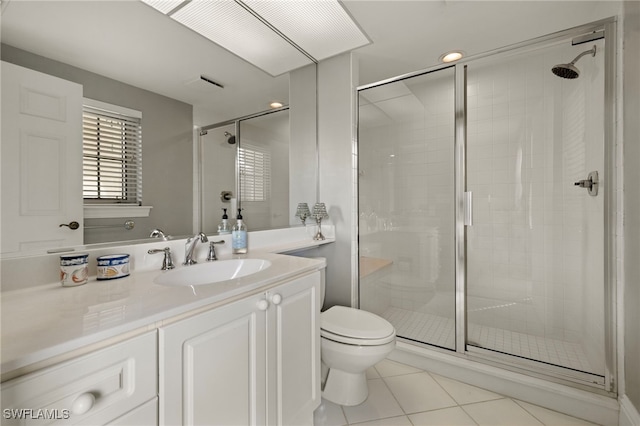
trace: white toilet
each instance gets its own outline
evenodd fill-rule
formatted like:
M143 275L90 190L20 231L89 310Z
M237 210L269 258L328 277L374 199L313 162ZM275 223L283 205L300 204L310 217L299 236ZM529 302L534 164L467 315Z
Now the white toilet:
M321 314L321 354L324 382L322 397L327 400L340 405L350 406L357 405L365 401L368 395L368 389L366 375L367 369L385 358L395 347L396 335L394 327L386 320L372 313L353 308L342 306L334 306ZM325 282L323 273L321 292L321 300L324 301L325 289Z

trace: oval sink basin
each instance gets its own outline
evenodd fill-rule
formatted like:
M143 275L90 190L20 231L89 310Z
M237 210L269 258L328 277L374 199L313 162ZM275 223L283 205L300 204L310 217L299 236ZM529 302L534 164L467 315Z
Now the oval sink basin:
M271 261L260 259L231 259L229 260L222 260L189 266L183 266L178 269L171 270L155 278L153 283L169 286L193 286L214 283L250 275L266 269L271 266Z

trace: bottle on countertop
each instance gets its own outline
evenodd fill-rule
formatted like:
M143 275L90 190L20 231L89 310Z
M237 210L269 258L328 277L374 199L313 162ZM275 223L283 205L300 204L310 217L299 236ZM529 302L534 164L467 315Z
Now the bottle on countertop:
M218 234L230 234L232 231L231 226L230 228L228 220L227 209L223 207L223 214L221 223L218 226Z
M242 254L247 253L248 248L247 239L247 228L244 222L241 213L242 209L238 209L238 213L236 218L236 222L232 229L232 252L235 254Z

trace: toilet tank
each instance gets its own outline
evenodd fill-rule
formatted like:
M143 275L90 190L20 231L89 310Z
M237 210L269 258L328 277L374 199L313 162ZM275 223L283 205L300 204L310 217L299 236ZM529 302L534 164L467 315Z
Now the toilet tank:
M325 299L326 279L326 265L324 269L323 267L320 272L321 272L321 277L320 298L320 307L322 311L322 307L323 309ZM308 256L298 255L294 253L293 253L289 255L311 258L309 259L314 259L321 260L325 261L325 266L326 264L326 259L325 257L317 256Z
M321 273L321 277L320 298L320 303L321 311L324 305L325 298L326 280L326 266L320 270ZM326 258L322 257L312 257L313 259L324 260L326 264Z

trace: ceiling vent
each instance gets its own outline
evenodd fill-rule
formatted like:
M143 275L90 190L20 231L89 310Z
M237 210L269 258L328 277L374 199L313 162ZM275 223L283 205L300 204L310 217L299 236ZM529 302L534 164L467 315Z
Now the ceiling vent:
M190 79L184 82L185 86L192 87L200 89L223 89L224 87L223 85L217 82L211 78L205 75L201 75Z

